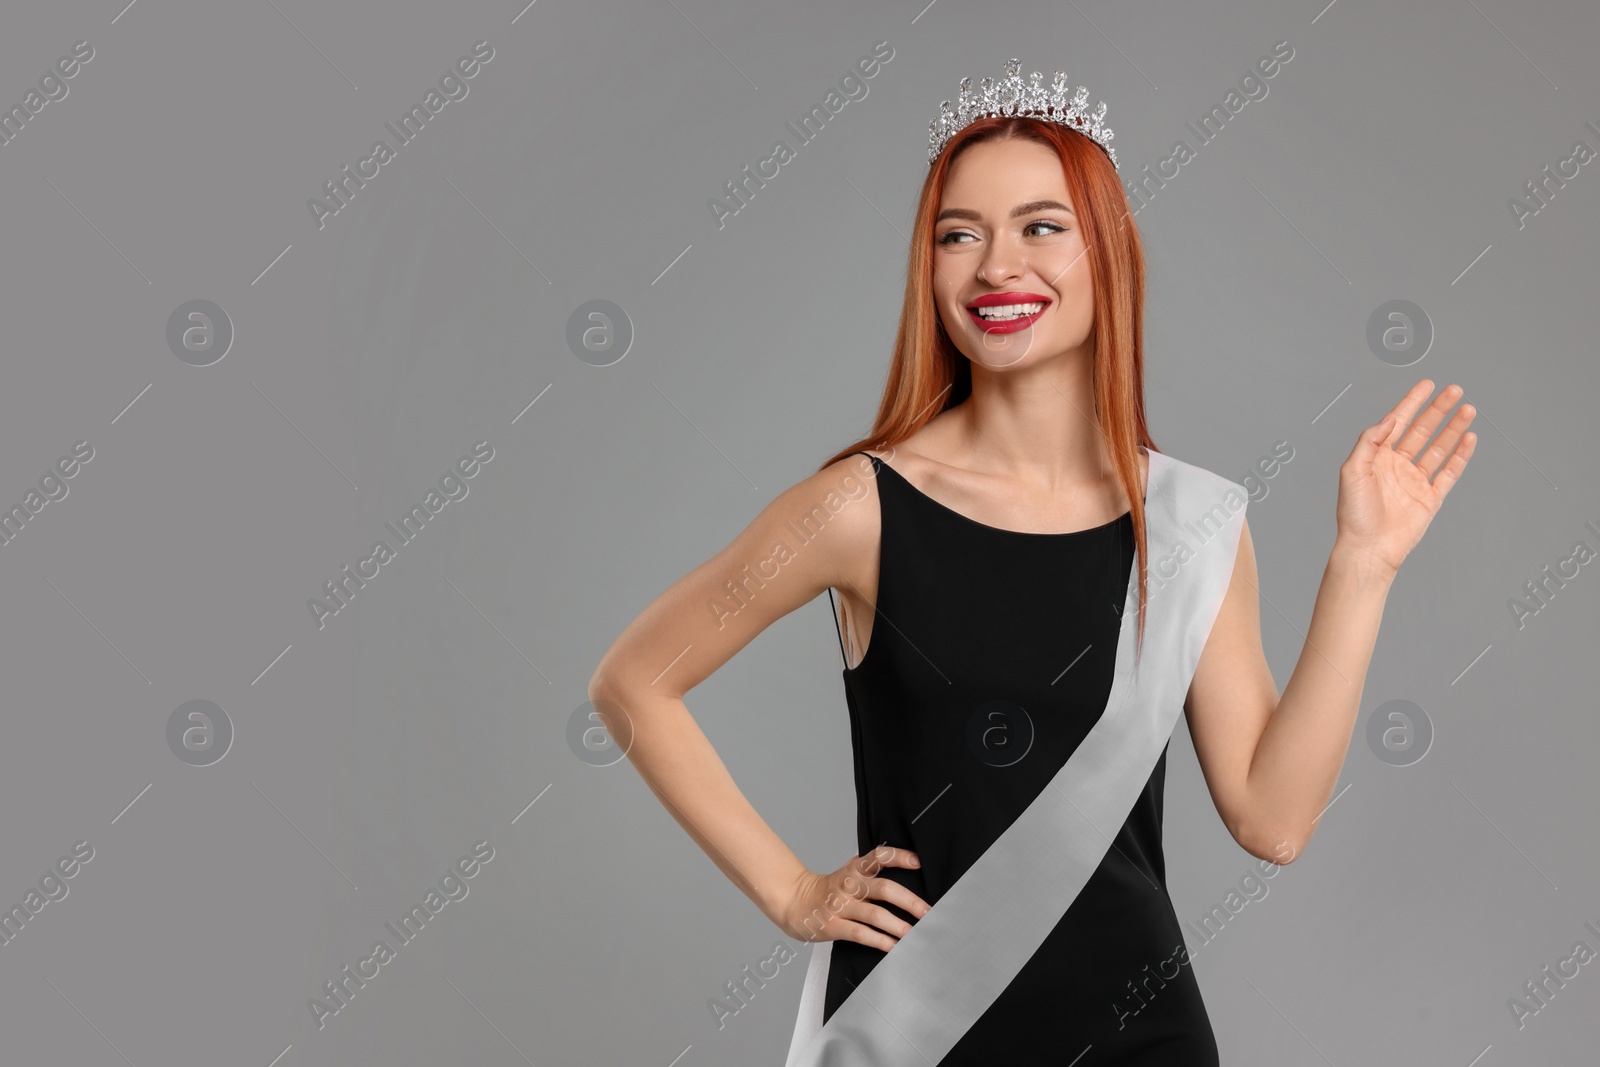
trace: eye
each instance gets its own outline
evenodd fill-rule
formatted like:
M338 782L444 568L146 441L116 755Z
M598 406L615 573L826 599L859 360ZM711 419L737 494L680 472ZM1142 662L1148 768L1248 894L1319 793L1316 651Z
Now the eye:
M1023 229L1023 233L1027 235L1037 227L1045 227L1047 231L1037 236L1049 236L1055 233L1066 232L1067 228L1050 220L1041 219L1028 223ZM940 245L951 245L959 243L969 243L959 239L964 238L978 239L969 231L953 229L936 239L936 243Z

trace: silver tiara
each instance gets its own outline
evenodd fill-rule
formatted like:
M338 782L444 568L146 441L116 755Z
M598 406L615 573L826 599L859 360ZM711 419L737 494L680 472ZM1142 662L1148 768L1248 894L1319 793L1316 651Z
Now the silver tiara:
M947 100L942 102L939 117L930 123L929 163L934 162L944 147L955 134L977 119L988 117L1033 117L1063 125L1085 135L1101 146L1116 167L1116 154L1109 145L1114 131L1101 125L1108 105L1099 100L1091 113L1086 108L1088 89L1080 85L1068 99L1066 72L1056 70L1049 90L1042 85L1043 74L1035 70L1025 84L1020 74L1020 60L1013 58L1005 63L1006 76L997 86L990 77L982 78L978 92L972 92L970 76L961 78L959 102L954 106Z

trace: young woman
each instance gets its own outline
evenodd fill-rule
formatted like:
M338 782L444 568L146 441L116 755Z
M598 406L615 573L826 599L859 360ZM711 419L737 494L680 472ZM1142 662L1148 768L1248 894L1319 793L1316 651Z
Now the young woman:
M1215 809L1241 848L1282 864L1301 854L1332 794L1349 743L1388 588L1474 452L1473 408L1424 379L1358 439L1339 472L1335 536L1301 655L1281 697L1261 650L1255 563L1242 486L1158 452L1146 428L1142 394L1143 253L1103 130L1057 77L1052 98L1021 90L1014 60L1006 82L937 121L911 243L906 294L888 380L871 434L777 497L728 547L670 587L623 632L599 663L589 693L641 776L716 865L787 935L814 942L789 1065L1218 1064L1218 1050L1165 885L1161 830L1166 741L1183 710ZM825 591L838 594L858 810L857 853L835 871L810 871L753 810L686 709L682 698L771 623Z

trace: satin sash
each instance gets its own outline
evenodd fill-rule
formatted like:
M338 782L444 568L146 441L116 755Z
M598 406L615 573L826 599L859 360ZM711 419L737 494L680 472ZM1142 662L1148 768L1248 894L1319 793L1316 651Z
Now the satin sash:
M1102 716L1046 788L876 965L826 1022L821 1017L833 941L814 942L786 1067L926 1067L938 1063L993 1003L1052 931L1099 865L1153 772L1173 730L1232 574L1248 495L1241 485L1161 453L1144 450L1149 458L1146 505L1148 560L1145 639L1137 672L1134 663L1138 599L1136 566L1131 565L1112 684Z

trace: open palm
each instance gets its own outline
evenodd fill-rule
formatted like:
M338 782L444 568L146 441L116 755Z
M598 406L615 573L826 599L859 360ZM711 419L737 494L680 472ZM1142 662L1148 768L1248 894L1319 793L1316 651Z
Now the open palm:
M1431 446L1422 450L1463 392L1457 384L1448 385L1420 415L1416 413L1432 392L1435 383L1426 379L1418 382L1383 420L1364 431L1341 469L1336 515L1339 541L1394 571L1419 541L1450 490L1459 479L1475 449L1477 434L1465 432L1477 412L1471 404L1462 404Z

